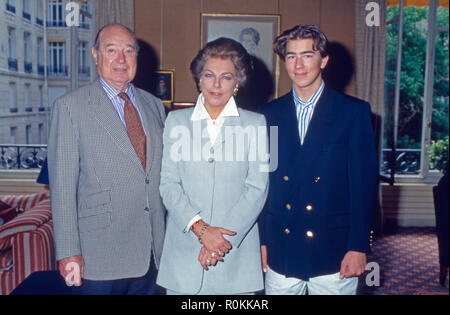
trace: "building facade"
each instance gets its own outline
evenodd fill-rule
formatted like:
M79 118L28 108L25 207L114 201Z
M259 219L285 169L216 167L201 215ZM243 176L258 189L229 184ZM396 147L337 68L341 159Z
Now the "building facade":
M94 23L95 1L33 0L0 0L0 144L46 144L51 105L55 99L74 89L89 83L95 76L90 50L93 45L96 29ZM69 13L78 18L74 26L67 26L65 21ZM76 3L75 7L80 9L79 14L71 14L77 12L65 9L69 3Z

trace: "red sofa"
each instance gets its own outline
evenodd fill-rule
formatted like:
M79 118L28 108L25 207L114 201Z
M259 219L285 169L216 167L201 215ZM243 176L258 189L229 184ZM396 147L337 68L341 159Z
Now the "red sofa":
M52 270L56 269L55 255L53 239L53 229L49 193L41 193L25 195L6 195L0 196L0 200L12 206L17 207L20 213L12 220L0 226L0 295L7 295L24 280L27 276L36 271Z

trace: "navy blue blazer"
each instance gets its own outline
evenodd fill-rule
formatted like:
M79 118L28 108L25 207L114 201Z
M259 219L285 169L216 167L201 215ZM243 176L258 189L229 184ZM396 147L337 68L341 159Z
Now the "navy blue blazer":
M366 102L340 93L325 86L313 114L303 145L300 142L296 112L292 92L261 107L259 111L265 115L269 131L271 126L278 126L278 168L270 174L270 187L266 205L259 220L261 243L267 246L269 267L275 271L286 276L307 280L312 277L339 272L342 259L348 250L367 252L369 248L370 229L375 200L378 175L378 167L374 134L371 119L370 105ZM271 151L277 149L271 146Z

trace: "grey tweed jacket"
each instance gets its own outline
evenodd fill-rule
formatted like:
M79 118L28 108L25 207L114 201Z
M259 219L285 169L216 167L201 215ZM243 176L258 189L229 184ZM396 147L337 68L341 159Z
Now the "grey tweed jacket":
M147 169L144 170L127 135L125 127L107 95L98 80L87 86L83 87L56 100L53 108L48 146L48 159L56 253L57 260L81 254L85 262L84 278L92 280L109 280L142 276L148 271L152 252L157 266L159 266L165 231L165 209L160 198L159 191L162 150L162 136L165 114L161 101L145 91L133 88L147 135Z

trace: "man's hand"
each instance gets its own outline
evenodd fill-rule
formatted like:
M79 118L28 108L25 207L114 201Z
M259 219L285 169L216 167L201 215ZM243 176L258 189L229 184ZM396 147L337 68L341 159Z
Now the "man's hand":
M268 271L267 258L267 247L265 245L261 245L261 252L262 268L264 273L266 273Z
M65 280L67 285L70 286L74 285L77 286L82 286L82 279L84 272L84 261L81 255L69 257L58 261L58 269L61 275Z
M354 251L348 251L344 257L341 264L340 275L340 279L348 278L352 277L359 276L364 273L367 261L365 253Z

